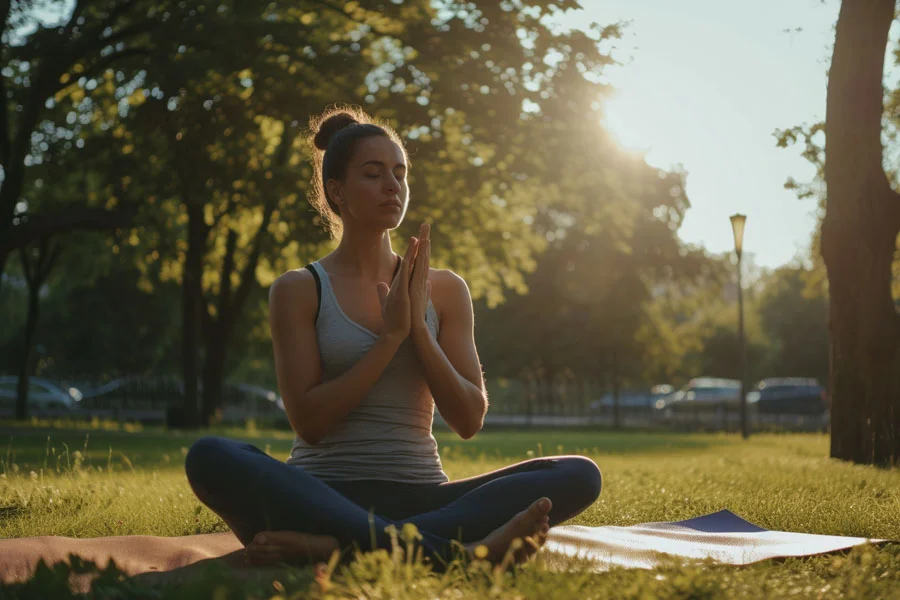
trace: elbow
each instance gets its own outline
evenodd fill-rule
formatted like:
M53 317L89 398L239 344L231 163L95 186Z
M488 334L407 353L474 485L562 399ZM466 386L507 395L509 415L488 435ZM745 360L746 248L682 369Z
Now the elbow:
M311 446L318 444L324 436L318 429L313 421L306 415L300 414L296 407L292 405L292 409L286 411L289 423L293 431L302 441ZM289 404L285 403L287 410Z
M483 394L481 395L482 407L479 413L474 416L464 428L460 428L456 433L464 440L468 440L472 438L483 429L484 420L487 410L487 401Z
M312 428L308 424L302 427L298 426L298 424L291 422L292 429L295 433L302 441L311 446L314 446L320 442L324 436Z
M300 439L310 446L314 446L318 444L321 440L321 436L314 436L308 433L302 434L298 432Z
M458 431L457 433L462 440L468 440L472 438L482 429L483 423L482 423L463 431Z

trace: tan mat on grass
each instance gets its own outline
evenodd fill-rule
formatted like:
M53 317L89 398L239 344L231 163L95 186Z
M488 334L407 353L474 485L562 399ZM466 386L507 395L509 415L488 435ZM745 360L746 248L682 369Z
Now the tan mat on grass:
M86 561L94 562L101 570L106 568L112 558L119 569L130 575L158 572L169 572L206 561L228 561L238 564L243 561L242 545L232 532L174 537L146 536L142 535L88 538L76 538L49 536L0 540L0 583L9 584L27 581L34 573L38 564L42 559L49 567L61 562L69 563L69 555L74 554ZM78 583L74 581L76 589L83 589L86 582Z

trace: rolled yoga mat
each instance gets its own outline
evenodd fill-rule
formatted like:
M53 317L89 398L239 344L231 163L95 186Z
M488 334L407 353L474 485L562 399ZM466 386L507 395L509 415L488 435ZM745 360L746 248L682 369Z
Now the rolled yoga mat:
M890 540L798 533L766 530L747 521L727 510L677 522L655 522L624 527L616 526L592 527L573 525L552 528L543 552L549 554L549 564L554 566L553 556L575 558L588 563L591 568L601 571L614 567L633 568L653 568L660 565L666 556L685 559L710 559L723 564L744 565L772 558L807 556L847 549L861 544L886 542Z

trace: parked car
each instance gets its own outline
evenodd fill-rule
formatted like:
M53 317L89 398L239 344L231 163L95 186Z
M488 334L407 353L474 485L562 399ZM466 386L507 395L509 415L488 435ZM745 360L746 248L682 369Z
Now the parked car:
M630 390L623 390L618 393L618 403L620 408L641 408L652 409L656 406L658 401L672 392L674 388L669 384L656 385L648 389ZM612 410L615 405L615 398L613 393L610 392L605 394L598 399L591 402L590 406L591 410L595 412Z
M51 381L40 377L28 377L28 405L31 410L60 410L64 409L71 410L77 408L82 397L82 393L75 386L64 389ZM18 376L0 376L0 409L4 413L15 410Z
M284 410L283 401L278 393L263 386L253 384L230 382L225 382L223 392L223 405L240 406L255 411L262 412Z
M82 403L86 408L97 409L163 409L168 406L180 404L180 400L184 394L184 386L180 379L164 376L155 377L135 376L128 376L114 379L103 384L84 388L83 393L83 399Z
M752 406L759 414L823 415L828 411L827 396L825 390L815 378L786 377L788 378L769 378L761 380L747 396L748 405Z
M162 409L181 406L184 395L184 384L180 378L167 376L131 376L112 380L84 391L84 406L96 409ZM251 414L284 411L280 396L274 391L257 385L224 381L221 392L222 408L239 408L238 414ZM198 381L198 393L202 394L203 388L202 381Z
M656 404L656 408L662 410L687 410L691 409L725 407L739 407L741 394L741 385L739 380L733 379L706 377L699 377L691 380L679 390L659 400Z

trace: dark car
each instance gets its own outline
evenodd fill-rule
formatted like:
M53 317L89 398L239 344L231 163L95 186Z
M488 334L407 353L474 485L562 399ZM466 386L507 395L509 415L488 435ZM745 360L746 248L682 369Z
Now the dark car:
M747 396L748 403L759 414L815 415L820 416L828 412L827 396L825 390L815 378L772 378L761 380Z

